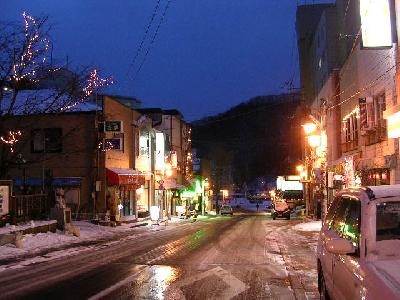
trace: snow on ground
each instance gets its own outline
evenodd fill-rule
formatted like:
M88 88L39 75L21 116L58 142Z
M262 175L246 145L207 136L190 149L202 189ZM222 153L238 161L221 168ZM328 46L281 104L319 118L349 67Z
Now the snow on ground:
M307 222L298 224L293 227L295 230L302 231L315 231L317 232L321 230L322 225L322 221L310 221L312 222Z
M32 221L25 224L22 224L17 226L13 225L2 227L0 227L0 234L6 234L18 231L20 231L33 227L37 227L51 224L56 222L55 220L51 220L49 221Z
M269 201L264 201L259 204L259 207L257 211L257 205L256 203L252 203L246 198L238 198L236 199L231 199L227 202L234 208L238 206L239 206L244 209L251 212L264 212L266 211L266 207L270 205L271 202Z
M16 257L25 254L37 253L42 250L65 246L68 244L77 244L77 243L93 241L102 239L111 238L117 234L129 231L136 231L132 228L133 224L126 224L116 227L102 226L83 221L77 221L72 224L80 228L80 237L76 237L72 235L69 235L57 230L57 233L46 232L48 233L28 234L24 235L22 242L23 248L17 248L12 244L8 244L0 247L0 259L4 259ZM3 229L4 233L8 230L7 232L14 231L21 228L20 226L14 227L10 226ZM39 225L39 222L35 221L35 225ZM30 222L25 226L30 227Z

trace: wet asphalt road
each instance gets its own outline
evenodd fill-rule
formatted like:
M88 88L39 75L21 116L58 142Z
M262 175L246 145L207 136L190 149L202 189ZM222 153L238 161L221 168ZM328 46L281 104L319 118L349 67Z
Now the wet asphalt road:
M154 231L131 238L109 243L100 244L80 252L75 255L5 271L0 274L0 298L11 299L21 298L30 299L265 299L318 299L315 253L315 242L318 234L298 231L291 228L300 221L272 220L269 216L259 215L238 215L171 227L166 230Z

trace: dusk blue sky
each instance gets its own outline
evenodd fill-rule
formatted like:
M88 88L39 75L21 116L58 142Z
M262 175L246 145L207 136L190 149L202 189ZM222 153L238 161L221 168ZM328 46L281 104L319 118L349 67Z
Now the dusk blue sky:
M71 65L89 65L98 66L103 74L114 78L115 83L107 92L120 95L134 96L143 101L143 107L175 108L180 110L188 121L194 120L205 116L222 112L237 104L255 96L287 92L285 82L294 76L294 85L298 87L298 63L295 32L295 14L297 4L307 1L285 0L160 0L160 6L143 48L134 65L130 68L141 40L158 0L116 0L112 1L100 0L16 0L10 1L0 0L1 20L22 21L21 13L25 11L34 16L48 15L54 27L51 33L54 43L53 57L63 58L67 56ZM151 48L141 71L137 72L167 4L169 2L169 7L156 39Z

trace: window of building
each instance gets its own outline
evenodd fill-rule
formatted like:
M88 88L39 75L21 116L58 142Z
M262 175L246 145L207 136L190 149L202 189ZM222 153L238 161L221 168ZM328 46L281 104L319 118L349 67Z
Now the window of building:
M365 144L369 145L380 142L386 139L387 135L387 128L386 121L383 117L383 113L386 108L386 103L385 94L383 93L373 97L367 97L365 101L365 109L359 110L362 112L361 117L363 121L362 123L362 131L365 136Z
M375 127L377 128L386 130L386 121L383 117L383 113L386 108L386 102L385 95L384 93L380 95L375 97L374 97L373 101L375 116Z
M148 132L146 131L142 131L140 132L139 143L139 155L141 156L150 157L150 137Z
M344 141L345 142L357 141L358 139L359 133L359 129L358 118L355 112L349 116L343 121Z
M342 151L345 152L351 151L357 149L358 145L359 135L359 116L357 110L353 110L355 111L346 116L343 120L343 126L342 131L343 129L342 138Z
M32 152L37 153L43 153L43 152L47 153L62 152L62 128L46 128L44 129L38 129L32 130Z

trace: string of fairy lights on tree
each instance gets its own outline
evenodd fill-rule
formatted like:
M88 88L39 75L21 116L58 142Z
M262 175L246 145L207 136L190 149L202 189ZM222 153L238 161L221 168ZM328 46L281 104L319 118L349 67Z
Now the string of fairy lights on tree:
M14 56L11 64L10 73L6 79L12 87L12 99L9 105L7 114L12 115L13 107L15 105L18 93L27 87L19 84L21 82L38 83L41 78L38 74L38 70L43 67L49 54L50 45L50 41L43 32L43 25L46 19L37 19L23 11L22 15L24 22L23 37L21 41L22 48L14 48ZM95 68L88 75L80 85L79 92L67 96L68 98L54 111L67 111L88 100L100 89L105 87L113 83L112 78L101 78ZM18 130L8 131L6 136L0 136L0 144L8 145L10 148L10 152L14 152L15 146L22 135L22 132ZM51 68L45 70L53 72L61 68ZM61 96L58 92L55 95ZM46 100L37 100L41 102ZM57 102L54 99L53 103Z
M18 131L9 131L7 136L6 137L0 136L0 142L5 144L9 145L10 149L10 152L13 153L15 144L18 142L19 138L21 135L21 131L17 130Z
M45 37L40 36L40 29L43 22L38 22L35 18L29 15L24 11L22 15L24 20L25 25L24 29L25 33L25 40L24 47L18 58L16 58L12 67L12 71L11 80L18 82L24 79L28 79L34 82L38 82L35 77L37 68L46 61L46 55L43 55L48 52L50 47L50 41Z
M113 81L111 77L105 78L103 78L99 77L98 72L95 68L94 70L92 70L87 80L85 85L82 89L82 95L78 100L73 102L73 103L62 108L61 109L62 111L69 110L75 107L79 104L85 101L95 94L96 91L109 85L113 84Z

